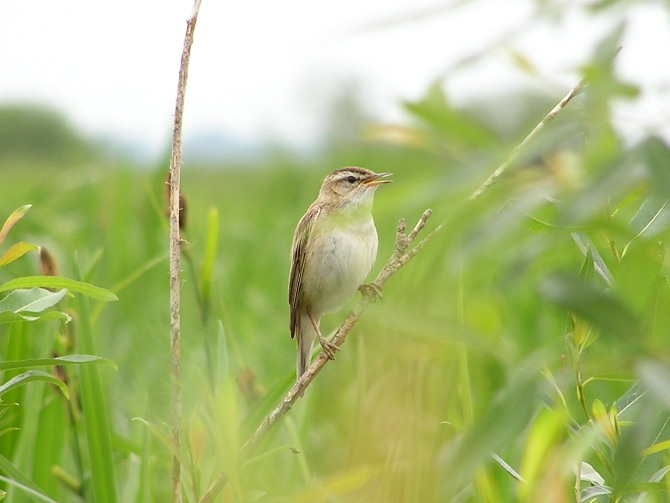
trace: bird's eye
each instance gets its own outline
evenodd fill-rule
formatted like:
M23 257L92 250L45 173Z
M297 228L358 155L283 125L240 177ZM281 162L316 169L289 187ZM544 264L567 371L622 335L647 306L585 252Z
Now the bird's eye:
M351 184L355 183L356 182L356 178L353 176L348 176L346 179L347 182Z

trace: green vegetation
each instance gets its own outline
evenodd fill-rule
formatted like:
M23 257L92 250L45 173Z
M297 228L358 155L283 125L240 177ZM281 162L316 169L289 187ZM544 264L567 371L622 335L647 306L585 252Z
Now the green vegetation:
M229 478L219 501L512 502L666 502L670 500L670 349L670 266L664 252L670 240L670 147L653 135L627 144L611 126L611 104L632 94L611 72L614 38L605 40L586 71L587 89L529 147L499 181L473 202L469 196L552 106L534 108L525 122L504 134L472 111L454 108L437 84L420 101L406 106L412 127L370 127L366 142L330 151L326 161L276 160L251 169L235 165L216 171L185 165L182 188L188 201L182 323L184 426L181 459L186 502L196 502L222 470ZM60 278L40 280L35 249L21 244L22 256L0 268L0 287L0 308L19 292L43 309L12 309L13 314L0 314L0 472L9 501L170 501L168 273L163 165L149 175L126 167L58 171L42 178L7 172L11 188L0 201L0 221L27 202L34 205L7 234L0 255L23 241L46 246L57 262ZM385 286L384 301L368 308L343 348L249 461L237 462L240 446L293 382L295 347L288 334L287 283L290 243L295 224L316 193L321 178L332 169L351 164L394 173L394 184L379 190L374 211L380 236L379 268L391 253L398 218L413 223L427 207L435 210L427 228L443 223L445 229ZM323 329L335 329L342 313L326 316Z
M0 164L4 167L11 165L25 169L33 169L37 167L44 167L61 168L65 166L77 166L92 158L92 148L85 139L80 138L78 134L62 115L48 108L39 106L23 104L0 105Z

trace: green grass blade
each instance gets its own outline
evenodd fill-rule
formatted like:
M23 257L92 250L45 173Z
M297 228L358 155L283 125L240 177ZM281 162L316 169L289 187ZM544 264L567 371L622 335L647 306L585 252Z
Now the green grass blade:
M23 206L22 206L13 212L6 220L0 230L0 244L2 243L11 229L27 212L33 205L28 204Z
M6 483L14 486L29 494L38 500L43 501L49 503L59 503L54 500L50 498L37 489L31 486L31 482L26 478L25 482L20 482L16 480L16 476L14 479L0 476L0 480ZM0 470L4 471L6 467L4 463L9 461L0 454Z
M73 355L51 358L41 358L0 362L0 371L4 371L12 369L16 369L47 366L54 365L73 365L89 363L94 363L110 365L116 368L116 365L111 360L97 356L79 354L81 355Z
M68 419L67 408L71 405L63 400L57 398L48 388L41 393L41 398L37 404L36 423L34 427L34 435L28 435L24 431L28 441L23 448L28 449L33 452L32 463L32 476L36 484L43 489L45 493L57 499L61 499L65 488L59 479L54 475L52 468L61 464L66 459L68 435L54 434L56 432L66 432L71 424Z
M0 324L6 324L19 322L23 321L30 322L41 320L61 320L66 323L71 322L71 317L66 313L59 311L47 311L49 312L37 313L32 313L26 312L22 313L4 312L0 312Z
M14 244L0 257L0 268L16 260L31 251L39 249L39 247L35 245L28 243L22 241Z
M201 293L200 297L202 301L202 312L203 320L206 321L208 317L211 301L211 292L213 269L216 258L216 253L218 242L218 230L219 226L218 211L216 208L210 208L208 216L207 229L207 237L205 249L205 254L200 271L200 281Z
M33 287L66 289L72 292L79 293L101 301L114 301L118 300L117 296L111 291L84 282L56 276L26 276L7 281L0 286L0 292L24 288L35 288Z
M100 367L96 365L81 365L80 372L82 411L88 450L88 460L90 464L91 478L91 499L99 503L115 503L117 499L116 479L113 452L110 418L105 389L100 371ZM95 353L96 349L88 297L77 297L77 311L79 315L78 332L79 350L84 353Z
M48 382L57 386L67 398L69 394L67 386L63 381L52 375L41 371L31 370L18 375L14 377L0 386L0 395L1 395L17 387L29 382L40 381Z

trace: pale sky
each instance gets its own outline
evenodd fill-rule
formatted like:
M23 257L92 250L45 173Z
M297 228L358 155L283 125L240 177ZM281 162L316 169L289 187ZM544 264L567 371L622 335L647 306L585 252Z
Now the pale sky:
M340 0L336 2L301 0L253 0L237 1L203 0L193 48L185 111L185 135L212 129L244 139L273 138L299 144L308 143L319 129L319 103L347 80L359 81L371 112L385 120L403 120L399 101L418 98L436 78L444 77L445 90L457 100L484 96L524 81L557 93L559 97L580 80L575 70L588 59L595 43L608 31L612 21L583 15L584 0L556 2L562 14L554 23L536 22L533 0L438 1L434 0ZM119 0L103 3L91 0L0 1L0 102L22 100L51 104L62 110L78 127L92 136L113 135L159 150L169 142L185 23L193 4L188 0ZM632 135L653 129L670 138L670 18L652 2L641 2L627 12L626 37L616 66L621 76L643 87L642 97L618 110L622 122ZM529 79L513 66L510 51L522 53L538 70L542 79ZM469 67L456 71L459 62L485 50L486 56Z

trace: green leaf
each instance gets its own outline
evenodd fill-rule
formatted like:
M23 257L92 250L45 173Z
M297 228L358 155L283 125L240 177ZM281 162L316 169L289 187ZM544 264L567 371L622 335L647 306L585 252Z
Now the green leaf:
M0 476L0 480L6 483L14 486L31 495L37 500L43 501L49 503L57 503L57 502L44 494L35 483L4 456L0 453L0 471L8 475L8 477Z
M524 478L513 468L503 459L498 455L492 452L491 456L498 465L502 468L516 480L520 482L525 482Z
M571 275L554 275L546 278L540 288L541 295L549 301L586 319L608 332L630 340L635 340L635 336L641 334L641 323L625 304L609 290L599 287L591 281Z
M23 312L38 313L43 311L59 303L68 291L64 289L54 292L44 289L35 287L28 289L17 289L12 291L4 298L0 300L0 313L5 312L19 313Z
M670 450L670 440L666 440L664 441L658 442L649 447L643 451L642 450L642 455L645 456L664 451L665 450Z
M655 236L670 227L670 198L656 195L652 195L645 199L630 223L630 229L636 233L636 237L643 237L647 238ZM667 159L670 163L670 158Z
M140 417L136 417L131 420L142 424L163 444L172 455L177 457L184 466L186 463L182 452L176 449L171 437L171 433L169 427L165 424L156 424Z
M110 291L87 283L57 276L27 276L8 281L0 286L0 292L23 288L41 287L42 288L63 288L73 292L79 293L101 301L115 301L119 298Z
M209 212L208 219L207 236L204 259L200 271L201 296L202 304L202 316L204 321L207 321L211 300L211 289L214 263L216 259L216 253L218 242L218 230L219 226L218 215L218 210L212 207Z
M593 486L584 488L581 492L581 497L582 501L586 501L590 502L595 501L591 498L596 498L597 496L610 495L612 494L612 488L605 486Z
M69 392L67 386L63 381L52 375L44 372L33 370L31 370L16 376L0 386L0 395L1 395L17 387L29 382L40 381L48 382L57 386L66 397L69 398Z
M580 480L588 482L591 484L596 485L603 486L605 482L603 477L587 462L582 462L580 470Z
M24 321L31 322L41 320L62 320L66 323L71 322L71 316L64 312L58 311L46 311L48 312L38 313L25 312L21 313L5 312L0 313L0 324L4 324Z
M636 404L640 404L640 399L644 396L645 392L640 387L638 383L635 383L616 401L615 406L619 416L621 418L628 414L631 414L636 407Z
M470 483L472 473L481 462L489 457L491 452L497 452L514 439L518 438L527 427L528 418L532 416L539 390L536 382L526 373L520 372L513 376L509 383L503 388L466 435L453 451L449 453L449 462L453 464L454 471L450 474L452 490ZM529 362L529 368L534 365ZM529 371L527 366L524 370Z
M472 114L457 110L450 104L441 86L440 82L436 82L431 86L426 94L421 100L411 103L405 103L405 108L409 111L449 137L450 141L465 146L481 146L490 145L496 141L495 135L486 126L475 119Z
M614 281L611 273L609 269L591 240L586 234L578 232L573 232L571 235L573 239L585 257L585 260L580 271L580 276L584 278L588 277L591 270L598 274L609 286L612 286Z
M91 473L91 499L99 503L115 503L119 500L117 496L116 471L112 441L112 431L111 418L106 391L99 366L95 365L82 365L78 367L79 375L82 415ZM77 340L79 352L86 354L96 354L96 342L88 297L82 296L75 299L77 310L79 317Z
M21 207L14 211L6 220L0 230L0 244L2 243L11 229L27 212L33 205L28 204Z
M524 489L531 490L537 483L538 479L544 475L543 469L547 458L556 448L556 444L564 433L568 417L564 409L559 408L554 410L546 409L541 409L529 431L522 459L520 472L528 484L519 487L523 494Z
M649 171L653 182L652 185L653 189L662 197L670 193L670 147L662 140L656 137L650 137L639 145L637 149L641 156L644 163Z
M639 364L638 371L642 381L652 394L664 404L670 410L670 388L668 384L670 381L670 367L667 363L653 360L646 360Z
M0 258L0 268L16 260L31 251L40 249L35 245L21 241L11 246Z
M110 365L116 369L116 364L111 360L97 356L81 354L50 358L44 358L20 360L16 360L0 362L0 371L6 371L12 369L26 368L46 366L57 365L73 365L93 363Z
M632 243L639 238L649 239L661 233L670 227L670 200L665 196L655 195L653 194L645 199L630 223L630 229L635 235L625 246L621 254L624 257Z

